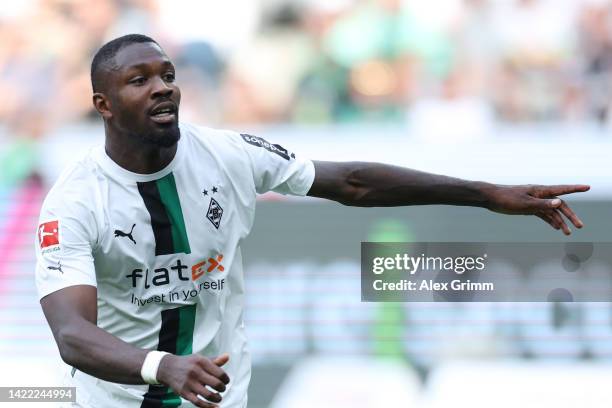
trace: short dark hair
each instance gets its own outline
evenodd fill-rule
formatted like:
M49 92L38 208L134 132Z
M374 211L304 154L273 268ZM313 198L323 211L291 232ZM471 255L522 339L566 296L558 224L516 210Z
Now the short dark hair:
M96 53L93 58L91 66L91 80L93 92L99 92L103 87L104 81L101 75L100 75L103 70L104 66L109 64L120 50L126 46L135 43L153 43L159 45L153 38L140 34L129 34L114 39L103 45Z

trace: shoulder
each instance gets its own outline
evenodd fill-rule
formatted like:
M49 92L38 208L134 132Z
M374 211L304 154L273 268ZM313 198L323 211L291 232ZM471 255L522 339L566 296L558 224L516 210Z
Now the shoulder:
M73 211L80 208L85 209L93 206L96 194L92 194L98 179L97 165L94 156L95 148L91 150L67 165L49 191L43 203L43 209L56 211L67 212Z
M224 161L228 159L245 158L245 149L247 144L240 133L231 130L223 129L218 129L195 125L188 123L181 123L181 138L186 139L186 143L189 147L190 154L194 154L197 150L203 150L220 160Z
M184 122L181 122L180 126L181 132L181 137L185 137L192 141L214 144L220 144L231 143L239 137L237 132L225 129L217 129L193 124Z
M281 145L272 143L261 137L245 133L241 133L231 130L210 128L183 123L181 129L186 137L207 145L209 149L214 149L236 154L247 155L252 158L256 158L261 155L265 156L272 153L273 157L282 159L286 161L290 161L291 153Z

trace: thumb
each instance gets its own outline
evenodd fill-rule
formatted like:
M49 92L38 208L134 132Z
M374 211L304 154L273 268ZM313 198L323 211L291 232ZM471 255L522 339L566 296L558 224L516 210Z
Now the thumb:
M562 201L558 198L552 199L532 198L527 200L527 207L531 210L547 211L548 210L557 208L561 205Z
M227 363L229 360L229 354L227 353L225 353L217 357L212 360L214 364L220 367Z
M557 198L551 200L547 200L548 202L548 206L551 208L556 208L560 206L562 202L561 199Z

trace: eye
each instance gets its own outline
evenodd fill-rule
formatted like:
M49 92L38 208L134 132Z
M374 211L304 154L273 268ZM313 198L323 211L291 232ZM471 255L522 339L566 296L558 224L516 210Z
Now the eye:
M163 77L166 82L174 82L175 78L175 73L173 72L169 72L165 74L164 75Z
M128 82L131 84L133 84L138 86L142 85L146 82L146 78L141 76L133 78Z

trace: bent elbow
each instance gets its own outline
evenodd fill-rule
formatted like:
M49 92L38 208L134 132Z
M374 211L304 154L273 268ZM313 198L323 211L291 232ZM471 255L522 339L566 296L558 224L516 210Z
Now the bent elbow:
M76 352L79 342L78 333L71 329L64 329L59 332L56 339L61 359L67 364L73 366L77 365L78 361L78 352Z

